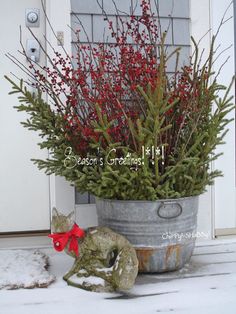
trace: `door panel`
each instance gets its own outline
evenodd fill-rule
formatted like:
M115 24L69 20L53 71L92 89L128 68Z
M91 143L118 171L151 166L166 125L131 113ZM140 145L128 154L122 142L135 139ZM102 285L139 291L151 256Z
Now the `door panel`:
M22 41L24 45L27 39L32 38L25 25L25 9L30 8L40 8L40 28L32 28L43 44L43 34L45 31L45 20L42 12L40 0L23 0L19 1L11 0L1 2L0 19L0 37L1 41L0 50L0 137L1 144L0 155L0 232L7 232L45 230L50 228L49 189L49 178L30 161L31 158L46 158L47 152L40 151L37 145L39 138L36 134L32 133L25 129L19 123L25 119L25 114L19 113L12 107L18 103L16 97L7 95L11 87L3 77L4 74L9 75L12 71L17 77L24 78L23 73L9 60L4 55L8 52L20 58L16 51L20 48L20 38L19 25L22 25ZM41 54L40 61L43 65L44 61ZM26 65L27 63L24 57L22 60Z

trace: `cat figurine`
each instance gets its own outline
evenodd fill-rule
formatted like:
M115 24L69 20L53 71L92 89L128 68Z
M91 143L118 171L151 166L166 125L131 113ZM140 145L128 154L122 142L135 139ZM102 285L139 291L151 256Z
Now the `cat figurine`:
M71 269L63 278L68 284L77 287L90 291L103 292L123 291L131 289L133 286L138 273L138 261L135 250L127 239L123 236L106 227L92 227L85 230L84 237L77 239L79 248L79 254L78 256L73 252L69 250L68 245L65 247L64 251L75 259L74 263ZM66 216L60 213L54 207L52 214L52 232L56 234L70 231L74 224L73 217L73 213Z

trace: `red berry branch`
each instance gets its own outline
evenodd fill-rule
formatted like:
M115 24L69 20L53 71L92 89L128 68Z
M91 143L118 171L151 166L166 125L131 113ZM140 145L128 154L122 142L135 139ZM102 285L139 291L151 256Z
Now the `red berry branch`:
M209 54L205 62L194 39L192 39L195 51L183 67L179 63L180 47L176 48L172 53L168 53L168 48L165 42L167 32L161 33L159 12L153 12L149 0L140 0L141 14L120 15L117 9L116 20L112 19L103 11L110 38L110 42L85 43L81 42L81 32L85 31L83 24L74 33L77 39L75 45L76 51L75 55L61 54L55 51L53 58L43 49L49 66L43 67L29 59L29 70L13 56L9 56L30 78L35 77L34 87L39 90L39 95L46 93L48 97L48 104L36 98L21 86L19 87L10 80L14 89L24 95L22 100L33 105L28 107L23 105L17 108L21 111L26 111L31 114L31 119L24 125L29 128L42 131L42 137L49 137L40 147L52 149L55 159L44 161L36 161L40 169L46 168L48 172L63 175L82 191L86 190L103 197L128 199L156 199L160 197L173 197L195 195L201 193L207 184L212 183L212 179L219 175L218 171L209 172L211 160L217 158L214 152L216 145L221 144L225 133L224 128L230 120L224 117L233 109L227 89L225 98L220 99L218 93L223 87L217 83L217 76L213 71L215 35L213 36ZM126 165L109 167L104 164L93 168L79 166L77 170L68 170L64 164L64 149L71 146L75 155L84 157L95 153L95 148L101 148L101 154L106 155L108 148L117 147L116 156L121 157L131 151L137 158L143 151L143 145L158 151L159 147L164 147L161 156L155 156L154 160L146 160L133 171ZM173 74L168 73L168 63L172 57L176 59L175 70ZM212 109L216 101L216 111ZM221 26L225 23L223 18ZM32 36L37 39L31 31ZM40 108L40 103L44 109Z

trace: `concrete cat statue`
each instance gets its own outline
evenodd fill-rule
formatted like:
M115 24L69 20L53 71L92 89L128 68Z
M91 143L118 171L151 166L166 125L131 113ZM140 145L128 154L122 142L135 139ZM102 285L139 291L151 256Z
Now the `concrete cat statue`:
M78 287L87 290L101 292L110 292L119 290L119 291L131 289L134 284L138 271L138 262L135 250L134 249L126 238L114 232L110 229L106 227L93 227L85 230L85 236L79 239L79 256L76 256L74 252L69 252L67 245L65 248L65 252L76 259L72 268L63 278L70 285ZM72 228L73 224L72 214L66 216L61 214L55 209L53 209L52 222L52 233L62 233L67 232Z

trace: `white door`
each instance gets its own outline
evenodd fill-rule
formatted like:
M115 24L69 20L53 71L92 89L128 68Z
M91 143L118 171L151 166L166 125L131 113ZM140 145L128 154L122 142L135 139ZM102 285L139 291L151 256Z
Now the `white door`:
M215 162L215 168L223 171L225 177L216 179L214 195L215 193L215 223L216 235L236 234L236 201L235 178L235 122L231 122L229 126L229 131L225 139L226 143L224 146L220 146L218 151L223 151L224 155L220 159ZM221 29L217 41L217 45L220 44L220 49L222 50L230 47L218 60L215 66L217 70L229 55L230 58L223 68L219 77L219 82L227 86L235 73L235 48L234 25L235 27L234 5L231 0L226 0L220 1L212 0L212 27L214 32L216 32L222 18L228 6L228 11L226 12L225 19L232 18L224 24ZM229 115L229 118L235 118L235 111ZM233 86L231 93L233 96L235 90Z
M23 0L19 1L11 0L1 1L0 20L0 37L1 41L0 50L0 139L1 146L0 151L0 233L8 232L46 230L50 229L49 178L30 161L31 158L46 158L47 152L41 152L37 146L39 139L33 132L29 132L20 125L20 121L25 120L25 114L19 113L12 107L18 103L16 97L7 95L11 87L9 83L2 77L6 74L9 75L12 71L16 76L24 78L23 73L9 60L4 55L8 52L17 56L17 51L20 47L19 38L20 40L19 24L22 28L23 44L27 39L32 38L25 25L25 10L28 8L40 8L40 24L38 28L32 28L43 43L43 35L45 31L45 19L42 13L41 0ZM43 63L42 56L40 62Z

